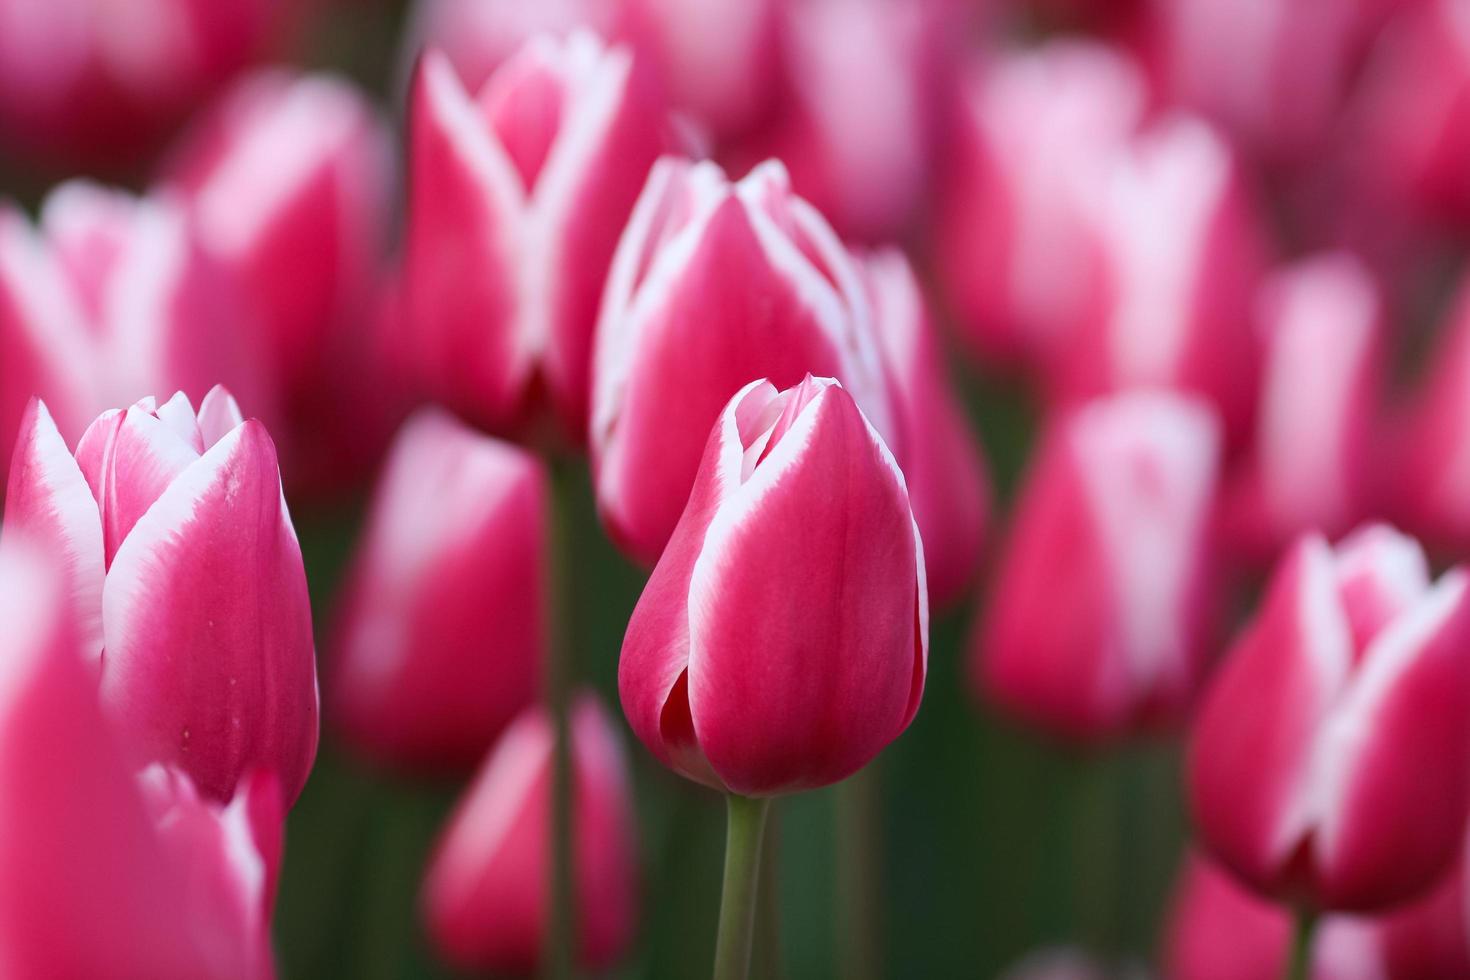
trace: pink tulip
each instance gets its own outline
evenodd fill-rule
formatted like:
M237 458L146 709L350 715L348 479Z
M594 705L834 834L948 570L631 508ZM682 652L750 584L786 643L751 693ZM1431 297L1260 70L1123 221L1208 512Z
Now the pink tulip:
M287 804L298 796L312 764L317 744L317 697L310 611L300 549L285 506L274 448L261 422L243 421L233 398L218 386L205 397L197 414L181 392L160 406L151 399L101 415L83 434L73 458L44 403L33 400L24 417L13 460L5 512L5 527L38 539L63 560L84 650L98 678L102 709L128 736L137 757L185 771L206 798L227 801L244 775L261 768L277 774Z
M808 378L783 392L767 381L751 382L735 395L714 425L685 513L634 611L623 645L618 681L625 714L638 737L665 764L695 781L745 796L766 796L825 786L858 771L907 727L919 705L927 665L928 607L923 554L902 476L889 451L846 391L834 381Z
M430 934L445 957L461 967L521 974L535 973L543 946L549 873L553 732L543 708L532 706L505 731L452 816L429 867L421 899ZM593 973L608 970L628 949L635 929L638 892L635 817L625 755L604 709L596 697L586 693L575 700L570 721L573 768L572 851L578 962Z
M410 105L410 184L404 284L408 329L403 346L434 393L478 422L493 428L516 428L529 420L543 389L570 439L585 436L592 341L599 300L617 239L663 142L664 116L626 48L605 48L591 35L579 33L562 42L544 36L529 43L472 98L442 55L430 51L419 64Z
M904 451L903 465L915 518L925 543L926 574L933 603L945 606L961 597L978 569L989 515L991 494L984 460L961 405L949 386L939 342L911 267L900 251L888 250L873 254L863 265L875 323L889 368Z
M410 767L468 767L478 763L505 725L536 698L544 640L542 582L547 530L545 476L535 457L515 447L474 432L440 411L425 409L405 423L390 455L350 577L337 628L336 659L329 696L337 721L354 743L378 757Z
M1101 298L1100 257L1087 205L1114 150L1132 134L1142 117L1147 94L1140 72L1121 54L1101 45L1055 40L1034 50L1007 55L971 69L964 84L962 110L937 198L944 204L936 210L939 273L961 325L962 336L982 359L1038 368L1052 361L1081 329L1081 324Z
M1202 842L1216 858L1257 890L1327 910L1374 911L1416 898L1448 872L1460 849L1470 807L1470 607L1464 572L1456 568L1432 586L1419 544L1380 524L1357 531L1334 550L1318 534L1304 536L1279 566L1255 618L1236 643L1205 696L1195 728L1188 763L1189 795Z
M1260 305L1264 350L1261 390L1251 454L1235 485L1233 502L1236 546L1257 555L1272 556L1302 532L1317 529L1330 536L1342 534L1368 516L1371 506L1371 454L1383 353L1381 307L1378 291L1368 271L1352 255L1337 253L1311 257L1281 271L1266 283Z
M776 386L796 385L807 372L836 376L849 388L882 433L892 434L891 412L883 385L883 369L859 267L817 212L791 192L785 169L769 161L733 185L715 164L664 159L655 168L618 248L609 280L599 328L590 441L600 512L613 538L635 558L652 564L669 540L690 493L710 429L732 395L756 377L769 377Z
M1211 522L1221 444L1218 422L1204 402L1166 393L1134 392L1091 403L1063 418L1048 432L1022 488L1010 538L1001 558L987 612L971 641L973 676L982 693L1019 718L1068 738L1102 739L1178 722L1195 694L1211 630Z
M248 322L240 315L240 298L194 238L180 203L170 195L135 198L82 182L70 182L52 192L43 204L38 230L17 213L0 204L0 352L0 421L5 459L28 399L37 394L46 399L66 437L74 441L91 418L111 405L128 403L159 390L185 390L198 397L221 380L265 402Z
M95 691L69 634L70 616L55 570L15 542L18 532L8 526L0 560L0 610L7 627L6 655L0 659L0 867L0 974L18 980L53 977L123 976L183 980L202 978L263 980L272 974L268 937L271 891L280 857L281 808L272 777L252 778L225 808L199 801L185 777L156 770L136 782L99 711Z

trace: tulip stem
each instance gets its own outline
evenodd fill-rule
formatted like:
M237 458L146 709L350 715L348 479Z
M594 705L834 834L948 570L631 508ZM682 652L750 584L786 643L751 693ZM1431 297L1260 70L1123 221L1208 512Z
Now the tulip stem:
M878 904L880 885L879 797L875 763L840 783L836 790L835 834L837 845L836 893L837 955L840 975L848 980L872 980L881 974L881 916Z
M568 695L571 679L571 643L566 630L571 618L570 583L572 557L569 525L576 472L566 461L548 453L547 464L551 483L549 525L550 537L547 560L547 596L546 644L543 668L543 696L553 729L554 741L552 764L551 848L547 903L547 924L543 939L542 976L564 980L574 975L575 935L571 841L573 794L571 746L568 717Z
M729 793L727 797L728 816L726 853L713 980L748 980L761 862L762 843L770 802L767 798L751 798Z
M1311 970L1312 950L1317 918L1315 913L1306 909L1299 909L1295 912L1292 944L1287 969L1286 980L1308 980Z

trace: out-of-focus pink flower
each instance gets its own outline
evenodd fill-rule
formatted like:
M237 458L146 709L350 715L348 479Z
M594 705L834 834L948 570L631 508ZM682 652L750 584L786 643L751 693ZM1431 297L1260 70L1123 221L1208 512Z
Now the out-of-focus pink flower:
M1237 439L1247 432L1254 403L1256 348L1252 334L1253 302L1263 262L1263 245L1229 149L1216 133L1197 120L1177 116L1160 122L1115 156L1090 200L1104 268L1102 299L1087 316L1079 333L1059 351L1050 371L1056 395L1067 402L1132 387L1159 386L1204 395L1218 407L1228 435Z
M387 435L387 425L369 425L381 388L362 381L370 368L373 289L384 267L392 168L386 128L366 99L346 82L326 75L298 75L270 69L239 81L189 136L174 159L168 180L190 208L203 244L234 279L252 306L266 359L286 404L289 433L287 474L294 486L359 474Z
M177 199L167 195L139 198L74 181L53 191L42 207L39 230L17 212L0 205L0 352L0 447L6 460L27 401L35 394L45 398L67 440L75 440L91 419L111 405L130 403L155 391L183 390L198 398L216 383L226 383L246 397L267 403L249 324L225 274L202 250Z
M815 788L841 780L861 768L906 728L919 706L927 665L928 610L923 553L902 475L888 450L847 392L834 381L808 378L783 392L767 381L751 382L733 397L713 428L687 508L633 613L622 649L618 681L624 710L638 738L666 765L695 781L743 795L766 796Z
M61 163L118 166L133 162L233 73L277 48L302 5L278 0L131 0L126 4L103 0L5 0L0 3L0 140L8 149L21 147Z
M243 419L232 397L217 386L195 411L181 392L160 406L150 397L127 409L107 411L89 427L72 455L44 403L33 399L23 419L12 463L5 513L6 530L38 539L63 561L87 659L100 677L99 695L104 711L126 733L138 758L179 768L212 800L228 800L243 776L259 768L277 774L286 803L295 802L309 771L316 751L318 706L310 610L301 553L285 504L273 445L261 422Z
M0 661L0 866L0 973L13 978L131 976L179 980L263 980L273 974L267 931L280 852L281 802L272 776L250 779L227 807L199 801L185 777L154 770L138 785L98 709L95 690L69 633L71 617L57 573L18 543L17 532L7 527L5 548L0 549L0 614L7 625L6 655Z
M665 547L685 505L711 429L731 396L754 378L767 377L779 388L797 384L808 373L837 376L885 437L894 433L879 350L859 267L819 214L791 191L785 170L777 162L764 163L735 184L714 164L665 159L656 166L617 250L599 324L590 440L600 513L613 538L634 557L651 564Z
M1257 896L1203 856L1190 854L1173 899L1163 953L1163 974L1172 980L1279 980L1286 968L1292 929L1291 911ZM1379 917L1330 916L1320 923L1314 935L1311 977L1315 980L1390 980L1394 978L1449 980L1470 974L1470 938L1467 933L1462 874L1456 873L1428 897Z
M553 730L543 708L529 707L503 734L452 817L427 872L422 904L431 936L445 957L464 967L512 973L535 973L543 946L550 858ZM586 693L574 701L570 724L573 771L572 863L578 963L586 970L605 971L627 951L636 926L638 899L636 828L626 758L607 714L595 697Z
M1368 516L1372 503L1372 457L1383 351L1380 297L1371 275L1357 259L1343 252L1308 258L1275 274L1265 285L1259 306L1264 358L1253 446L1233 491L1231 523L1234 546L1256 557L1273 556L1301 533L1316 529L1331 537L1346 532Z
M532 40L472 97L460 83L447 59L431 50L420 63L410 102L410 184L405 270L406 334L402 354L413 359L430 391L485 427L520 428L545 397L571 439L585 437L593 335L605 278L619 236L664 139L665 116L626 47L606 48L590 34L578 33L561 42L544 36Z
M1470 793L1470 608L1465 572L1456 568L1432 586L1419 544L1383 525L1358 530L1334 550L1316 534L1303 537L1279 566L1257 615L1236 644L1204 697L1188 757L1189 796L1203 846L1259 891L1329 910L1374 912L1420 896L1451 869L1464 836Z
M1102 45L1057 40L1034 50L1006 55L991 63L975 65L966 78L958 127L945 164L936 212L939 272L960 321L962 336L982 359L1039 367L1051 361L1080 331L1083 320L1100 301L1101 269L1085 200L1097 191L1098 175L1142 119L1147 94L1141 75L1126 57Z
M511 445L478 434L442 412L426 408L406 422L390 455L355 562L337 625L337 651L328 698L337 723L359 747L391 762L418 767L470 767L482 758L504 726L536 697L543 643L542 565L546 543L545 475L534 457Z
M1167 393L1132 392L1086 405L1053 424L1027 477L987 611L971 642L973 676L980 692L1020 718L1069 738L1108 738L1178 721L1196 692L1212 624L1211 523L1222 441L1218 421L1205 402Z
M900 251L885 250L867 257L863 268L877 332L888 365L897 423L902 430L903 466L915 518L923 537L930 596L936 607L957 600L967 589L978 568L990 512L991 490L981 450L961 405L951 389L941 356L940 343L911 267Z

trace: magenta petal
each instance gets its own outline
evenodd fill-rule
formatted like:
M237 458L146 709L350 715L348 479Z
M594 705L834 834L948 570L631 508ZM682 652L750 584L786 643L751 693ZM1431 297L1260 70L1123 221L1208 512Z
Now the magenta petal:
M228 800L243 774L260 767L278 772L287 801L298 796L316 752L317 698L310 612L299 546L284 507L274 449L261 424L250 420L232 431L169 485L124 541L108 574L102 601L106 644L101 685L103 707L134 739L142 756L186 771L207 798Z
M181 437L172 425L146 412L133 408L124 413L103 459L100 505L102 516L107 560L110 565L122 543L136 523L175 478L199 458L199 451Z

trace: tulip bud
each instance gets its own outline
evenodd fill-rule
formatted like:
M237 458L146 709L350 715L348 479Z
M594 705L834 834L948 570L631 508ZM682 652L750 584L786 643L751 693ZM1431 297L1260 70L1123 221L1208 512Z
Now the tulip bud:
M835 376L850 389L881 432L892 435L891 411L883 385L881 361L859 267L820 216L792 192L781 164L768 161L732 185L715 164L664 159L655 168L617 249L598 332L591 445L599 508L612 537L635 558L652 564L669 540L690 493L710 429L733 394L755 377L769 377L776 386L796 385L807 372Z
M730 401L712 430L688 505L633 614L622 649L618 681L624 710L638 738L666 765L696 781L746 796L766 796L815 788L839 781L861 768L907 727L918 708L927 666L928 606L923 554L902 475L883 442L841 385L812 377L782 392L767 380L748 384Z
M1334 550L1319 535L1305 535L1281 563L1256 616L1234 646L1203 700L1188 757L1189 796L1203 843L1217 859L1262 893L1330 910L1373 911L1416 898L1450 870L1463 838L1470 802L1470 603L1464 572L1456 568L1432 586L1419 544L1380 524L1357 531Z
M536 973L546 928L546 897L550 872L553 729L543 708L533 705L505 731L452 816L427 872L421 901L431 937L445 957L461 967L511 973ZM626 759L605 710L594 696L586 693L575 700L570 721L573 774L572 813L572 867L578 963L593 973L607 970L628 950L636 924L637 895L636 830Z
M1039 367L1051 362L1080 331L1083 320L1100 300L1101 266L1085 199L1095 192L1104 163L1138 125L1146 104L1146 86L1137 68L1121 54L1101 45L1055 40L1027 53L1009 54L967 73L958 128L946 164L936 217L939 273L961 323L962 336L982 359Z
M286 802L295 801L310 769L317 743L317 695L309 602L300 549L285 506L273 445L258 420L243 421L231 395L218 386L205 397L197 414L181 392L160 407L151 399L101 415L84 434L73 458L43 402L33 400L21 425L6 503L5 527L40 540L64 562L87 657L100 672L99 694L104 711L127 735L139 759L179 768L209 800L228 800L245 773L262 768L277 773Z
M1244 470L1236 482L1232 503L1235 546L1258 555L1272 556L1302 532L1317 529L1330 536L1341 534L1360 522L1370 511L1371 455L1382 350L1380 301L1370 273L1353 256L1339 252L1307 259L1276 274L1263 288L1260 307L1264 360L1254 442Z
M506 724L536 697L544 640L542 582L546 531L546 476L534 457L513 446L478 434L441 412L425 409L406 422L389 457L350 576L336 631L336 660L329 693L337 722L355 744L377 757L409 767L470 767L479 762Z
M1026 721L1068 738L1103 739L1177 722L1192 699L1203 664L1212 619L1210 530L1221 443L1217 419L1203 402L1166 393L1134 392L1090 403L1061 420L1047 434L1022 488L1010 538L1000 561L988 608L971 641L973 678L981 693Z
M978 568L989 515L991 493L984 461L961 404L951 390L941 357L940 345L911 266L898 250L885 250L869 257L863 268L878 336L888 365L898 423L902 430L903 468L909 487L914 516L925 544L926 574L934 604L950 604L963 594Z
M420 62L410 101L410 170L404 288L409 330L403 344L431 391L479 423L496 428L518 427L529 419L538 387L543 384L564 430L575 440L585 436L592 339L601 293L618 237L661 145L664 116L626 48L606 48L590 34L579 33L562 42L544 36L531 41L472 98L443 56L431 50Z

